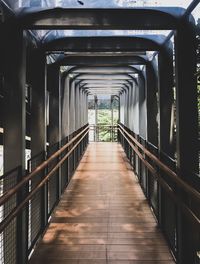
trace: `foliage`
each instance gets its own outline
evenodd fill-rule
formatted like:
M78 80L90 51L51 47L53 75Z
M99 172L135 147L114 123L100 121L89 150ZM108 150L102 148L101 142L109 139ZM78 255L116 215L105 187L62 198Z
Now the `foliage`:
M198 19L197 24L196 31L197 47L197 72L199 72L200 70L200 19ZM197 78L197 90L198 96L197 94L198 98L197 96L198 104L198 108L199 128L200 126L200 74Z
M95 109L94 99L89 99L88 102L88 109Z
M110 126L112 125L111 116L111 110L105 109L99 109L97 112L97 116L98 120L97 121L99 126L103 125ZM109 127L101 127L98 132L98 140L100 141L107 142L111 140L111 131ZM88 116L89 124L95 124L95 110L89 109L88 112ZM117 125L118 119L118 110L114 109L113 112L113 125ZM116 135L115 136L116 138Z
M109 99L99 99L97 100L98 108L99 109L111 109L111 98ZM95 103L93 97L91 100L91 97L88 101L88 109L95 109ZM113 100L113 109L118 109L118 102L117 100Z
M199 121L198 119L199 123L199 128L200 126L200 75L198 78L197 90L197 94L198 106L198 115Z
M112 125L111 115L111 111L107 109L102 109L104 110L98 110L98 125ZM101 127L99 131L99 141L103 141L107 142L111 140L111 129L106 127ZM116 125L118 121L118 110L114 109L113 112L113 124Z

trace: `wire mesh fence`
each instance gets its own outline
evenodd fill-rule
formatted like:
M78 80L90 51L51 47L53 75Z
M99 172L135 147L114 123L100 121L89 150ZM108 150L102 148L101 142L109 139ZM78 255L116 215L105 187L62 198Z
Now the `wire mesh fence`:
M131 133L129 129L122 124L119 124L119 130L118 139L122 146L128 158L133 166L133 169L146 196L148 201L167 240L174 257L179 261L180 248L180 244L183 238L183 231L189 239L190 248L188 250L188 254L190 258L196 261L195 264L198 263L199 245L199 221L200 217L199 210L199 192L189 184L182 180L178 170L176 158L168 155L152 144L138 135ZM182 230L182 223L187 226L191 227L187 230ZM197 179L194 186L199 186ZM133 152L129 151L131 146Z
M16 234L17 230L16 219L15 217L9 224L0 234L0 263L3 264L15 264L17 261L17 251ZM4 195L7 192L17 184L18 178L21 171L20 167L17 167L17 168L11 171L6 173L2 176L0 178L0 196ZM2 223L6 217L10 214L17 204L17 195L15 194L3 205L0 206L0 223Z
M56 204L58 203L60 195L64 190L70 179L69 175L68 164L69 161L68 156L70 155L73 160L72 168L75 169L88 142L88 126L86 125L71 135L71 142L67 137L60 142L48 147L47 152L42 152L32 157L28 162L28 166L27 175L25 175L20 167L13 170L0 177L0 197L1 201L0 212L0 264L17 264L26 263L29 257L34 249L37 242L43 233L48 223L48 221Z

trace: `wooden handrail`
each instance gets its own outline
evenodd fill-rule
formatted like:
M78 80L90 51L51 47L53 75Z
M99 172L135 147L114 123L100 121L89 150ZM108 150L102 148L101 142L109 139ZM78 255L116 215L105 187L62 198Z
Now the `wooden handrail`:
M30 180L47 166L50 162L56 158L67 148L78 138L88 129L89 129L89 125L84 129L67 143L60 149L57 151L51 156L48 159L43 162L30 173L25 177L17 184L11 189L5 192L0 198L0 206L1 206L11 198L22 186Z
M48 180L62 164L69 156L84 138L89 132L88 126L87 129L88 129L75 145L70 150L53 168L34 188L19 205L16 206L8 215L0 224L0 234L5 228L18 214L25 206L28 202L39 190ZM85 129L84 130L85 132Z
M174 192L170 186L168 184L157 172L150 163L146 160L144 158L140 152L131 142L126 136L121 129L120 127L119 129L121 134L122 134L129 144L134 150L138 156L147 168L154 176L159 182L161 185L167 192L174 201L180 206L183 211L189 218L193 220L195 224L200 225L200 218L196 215L193 212L188 206L183 203L180 199Z
M175 181L178 186L183 188L184 190L185 191L192 195L199 203L200 201L200 193L187 183L181 179L178 175L162 162L153 154L148 150L141 144L131 135L119 124L118 125L121 131L125 131L124 132L146 155L156 163L159 167L161 169L173 180ZM136 149L135 147L134 151Z

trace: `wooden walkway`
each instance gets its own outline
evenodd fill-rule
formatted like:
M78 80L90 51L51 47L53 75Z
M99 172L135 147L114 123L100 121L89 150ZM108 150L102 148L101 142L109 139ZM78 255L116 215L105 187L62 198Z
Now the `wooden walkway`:
M157 227L156 223L143 193L132 171L127 162L123 151L119 144L115 143L91 143L88 148L79 166L53 215L50 225L46 233L36 249L31 259L30 264L106 264L128 264L132 263L137 264L172 264L174 262L167 245L161 233Z

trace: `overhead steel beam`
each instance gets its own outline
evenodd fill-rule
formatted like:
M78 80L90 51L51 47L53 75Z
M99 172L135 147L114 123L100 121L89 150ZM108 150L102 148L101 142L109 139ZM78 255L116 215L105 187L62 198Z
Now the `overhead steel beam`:
M125 80L134 81L137 85L137 79L136 81L135 77L130 74L124 73L114 74L96 74L98 73L89 74L83 73L85 74L79 74L76 76L71 75L73 76L71 78L70 74L74 74L73 73L74 70L78 70L82 69L82 67L76 67L72 68L63 73L63 77L61 78L66 78L67 76L74 80L79 81L79 85L84 79L85 81L89 79L92 80L114 80L112 79L123 81L121 80ZM132 69L134 73L135 72L140 73L140 71L135 67L127 67L127 69ZM116 67L112 70L120 69L120 67ZM85 69L87 69L87 67L83 68ZM107 67L106 69L105 67L105 73L106 71ZM104 68L99 68L102 69ZM129 85L124 85L127 86ZM88 70L89 72L89 69Z
M122 86L115 86L111 87L93 87L95 88L84 87L85 90L121 90L122 88Z
M80 56L80 55L89 57L92 56L92 57L95 56L101 57L102 56L109 56L107 57L111 56L112 58L113 54L120 56L145 56L146 54L146 52L144 51L136 51L132 52L131 50L131 52L121 51L111 52L107 51L101 52L70 52L68 51L63 53L65 54L63 55L68 56L72 56L72 57L76 56ZM107 37L111 37L113 36L109 36ZM60 52L61 51L57 52L60 53Z
M127 83L127 80L120 80L122 81L118 80L106 80L102 79L104 80L82 80L81 83L84 84L92 85L93 84L98 85L105 84L114 85Z
M120 8L114 9L73 9L57 8L40 10L34 9L28 10L24 9L18 14L17 18L20 24L24 29L96 29L143 29L147 30L164 29L175 29L178 22L184 13L186 11L182 8L176 7L154 7L148 8L142 7L144 8L132 8L124 9ZM16 18L14 19L15 23Z
M131 76L127 75L119 74L106 74L108 75L104 74L85 74L82 76L77 76L76 79L79 80L103 80L101 79L108 80L132 80Z
M119 94L120 90L114 90L106 91L100 90L94 91L96 90L90 90L87 92L92 93L96 93L94 94L101 93L105 94L103 93L108 94L109 93L110 94L115 93Z
M100 92L98 93L88 93L88 95L97 95L95 96L102 95L108 95L113 96L111 95L119 96L119 94L117 93L104 93Z
M97 85L93 84L95 85L89 84L88 86L86 82L86 84L82 84L82 82L79 82L79 88L82 89L86 90L97 89L95 90L99 89L103 90L114 89L120 89L121 91L127 87L127 83L125 82L117 85L115 84L111 85L107 84L103 85L95 84Z
M157 52L166 50L166 41L171 42L169 38L163 35L155 35L150 34L146 35L122 36L93 37L89 38L90 37L63 37L52 40L49 40L40 47L46 51L49 50L49 52L58 52L62 54L66 48L68 54L75 54L72 56L80 56L80 60L69 56L65 58L64 54L59 56L57 60L58 65L69 65L70 63L74 64L76 63L80 64L99 63L96 61L100 60L99 64L100 63L110 64L115 63L127 63L128 61L135 65L138 60L139 64L145 63L150 59L145 55L135 55L135 52L142 54L149 50ZM86 51L77 50L76 49L80 49L80 42L82 49L85 44L85 48L90 49ZM112 55L117 57L110 60L111 53ZM105 50L104 51L100 50L96 51L98 47ZM128 59L127 53L133 57ZM101 56L96 56L98 53L103 56L103 61ZM93 59L87 58L93 55ZM70 45L70 49L75 49L75 50L68 50ZM109 53L109 57L105 57L108 55ZM81 57L84 55L84 58ZM110 50L106 49L110 48ZM102 59L96 58L98 57Z
M117 54L113 53L113 56L104 56L106 55L98 56L87 56L83 55L71 56L62 56L57 59L55 63L61 66L68 65L85 66L89 65L100 66L107 66L122 65L120 66L129 65L136 65L134 64L141 65L146 64L148 60L147 56L121 56Z
M122 90L110 90L106 91L102 90L88 90L88 93L96 93L94 94L100 93L98 92L105 94L103 93L107 94L114 93L118 93Z
M132 78L132 74L138 73L139 67L141 66L128 66L124 67L118 66L114 66L116 67L95 67L95 69L94 69L91 67L73 67L67 70L62 74L65 75L71 75L74 79L74 73L75 73L78 75L76 76L77 80L80 76L83 77L88 77L90 78L85 78L88 79L94 79L95 74L98 78L95 79L104 79L102 78L110 79L109 76L116 76L116 75L129 77ZM81 71L82 70L88 72L86 73L79 74L75 72L77 71ZM132 73L124 73L125 70L130 72ZM110 72L106 72L109 71L110 68ZM102 74L103 73L105 74ZM91 76L91 78L90 77Z
M84 85L84 88L90 89L93 88L113 88L114 87L115 88L122 87L123 84L119 85L105 85L107 84L103 85L86 85L88 84Z
M133 52L138 51L142 52L146 51L159 50L164 42L165 42L166 36L162 35L136 35L132 36L111 36L103 37L105 36L95 37L67 37L55 39L45 43L41 47L44 51L48 51L54 52L52 51L83 52L124 52Z
M69 74L74 77L75 74L83 76L85 76L88 74L92 75L94 74L99 76L100 75L104 75L106 76L111 75L115 75L126 74L130 76L133 74L138 73L138 70L140 70L140 66L135 65L134 67L132 66L128 66L120 67L122 66L104 67L93 67L89 66L85 67L73 67L68 71L66 71L66 74Z
M76 69L73 70L73 73L80 73L78 74L85 73L96 73L100 74L101 73L112 74L123 73L132 74L134 70L133 68L128 66L124 67L120 66L121 67L114 66L116 67L104 66L105 67L99 66L95 66L97 67L91 66L87 66L89 67L83 67Z
M105 81L107 82L103 81L102 83L102 81L98 83L96 83L95 79L93 84L92 81L93 83L93 80L88 80L92 82L87 83L89 81L87 80L82 80L84 81L80 81L79 84L80 89L86 89L93 88L97 89L100 88L102 89L107 88L107 89L111 87L120 87L121 89L121 91L125 89L127 83L128 85L129 83L130 82L126 80L119 82L121 81L117 81L116 83L109 82L111 81Z

